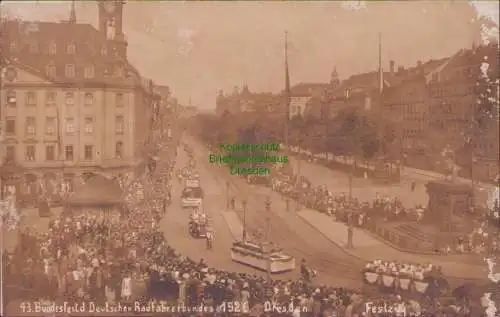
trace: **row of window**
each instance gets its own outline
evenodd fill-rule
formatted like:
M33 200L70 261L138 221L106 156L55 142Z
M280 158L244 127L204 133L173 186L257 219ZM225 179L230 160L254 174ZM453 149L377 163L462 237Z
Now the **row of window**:
M64 76L67 78L74 78L80 76L80 73L77 74L76 67L74 64L66 64L64 68ZM118 67L114 68L108 68L104 69L104 75L106 76L110 75L114 75L118 77L122 77L126 75L125 69L122 67ZM49 77L54 77L58 76L57 68L55 63L51 62L45 68L45 74ZM86 79L90 79L95 77L95 70L94 66L88 65L83 68L83 77Z
M73 64L66 64L65 66L64 73L65 77L69 78L73 78L77 77L76 74L76 66ZM57 75L57 70L56 66L53 62L48 64L45 68L45 74L49 77L56 77ZM88 79L96 77L95 76L95 70L93 66L86 66L85 65L83 74L84 78Z
M37 92L31 91L27 91L24 98L26 106L36 106L38 98ZM45 94L45 104L48 106L56 106L57 92L53 91L46 91ZM17 106L17 93L11 89L6 92L6 97L7 105L12 107ZM76 95L74 92L65 92L65 104L68 106L75 106ZM95 98L93 93L85 92L83 98L83 102L84 106L93 106ZM114 94L115 107L123 107L125 102L124 94L119 92Z
M25 148L25 161L36 161L37 156L36 149L35 145L26 145ZM47 145L45 148L45 161L56 161L56 145ZM14 145L6 146L6 155L5 157L6 163L16 162L16 148ZM67 161L74 161L74 145L66 145L64 148L64 159ZM84 160L94 160L94 145L84 145ZM123 153L124 149L123 142L119 141L115 145L115 158L119 159L123 158Z
M467 85L469 86L456 86L440 88L431 88L429 92L430 97L443 97L457 95L468 95L475 94L475 86L471 85Z
M50 55L57 55L57 45L55 41L49 41L47 48L47 53ZM40 53L41 51L39 43L36 41L31 41L29 44L29 48L31 53L36 54ZM66 54L71 55L76 54L77 48L75 42L70 42L66 44ZM9 46L9 48L12 53L16 53L18 50L18 42L12 41ZM104 45L101 49L100 53L102 56L106 56L108 52L107 53L107 49Z
M419 135L423 135L424 131L425 130L419 129L404 129L403 132L403 137L409 137Z
M57 130L57 117L45 117L45 135L55 135ZM26 129L26 136L36 136L36 117L26 117L25 125ZM16 118L12 117L6 117L5 130L7 136L16 136ZM115 117L115 133L119 135L124 135L125 125L124 116L120 115ZM91 136L94 132L94 117L88 116L84 118L84 133ZM65 134L74 134L76 131L76 120L72 117L67 117L65 120Z

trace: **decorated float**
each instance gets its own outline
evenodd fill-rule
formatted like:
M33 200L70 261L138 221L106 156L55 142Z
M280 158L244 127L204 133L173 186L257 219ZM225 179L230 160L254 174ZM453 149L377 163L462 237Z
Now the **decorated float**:
M257 244L247 241L238 241L233 243L231 250L231 257L233 261L265 271L270 270L270 273L279 273L293 270L295 267L295 259L291 256L284 253L282 249L270 243L265 243Z

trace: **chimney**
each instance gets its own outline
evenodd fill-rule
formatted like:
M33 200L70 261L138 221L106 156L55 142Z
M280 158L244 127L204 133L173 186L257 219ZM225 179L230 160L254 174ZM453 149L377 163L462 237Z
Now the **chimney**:
M390 74L392 77L394 74L395 64L394 60L390 60L389 64Z

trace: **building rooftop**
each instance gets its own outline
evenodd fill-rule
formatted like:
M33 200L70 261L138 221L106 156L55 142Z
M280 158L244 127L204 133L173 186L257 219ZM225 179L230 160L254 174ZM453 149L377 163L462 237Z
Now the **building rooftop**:
M116 52L102 33L89 24L62 22L8 20L4 22L5 30L3 34L2 47L5 59L10 62L23 67L36 75L53 82L61 82L68 83L82 81L115 84L126 83L147 88L149 80L141 77L139 72L131 63ZM67 65L74 65L74 76L67 73L65 69ZM84 76L87 67L93 67L93 76Z

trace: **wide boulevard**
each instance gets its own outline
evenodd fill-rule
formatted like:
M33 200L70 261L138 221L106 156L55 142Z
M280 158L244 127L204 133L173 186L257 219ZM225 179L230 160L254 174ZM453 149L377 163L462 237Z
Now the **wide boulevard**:
M190 137L184 137L182 141L192 146L197 169L205 196L203 208L207 213L213 225L215 233L215 244L213 250L206 250L204 241L191 238L188 233L189 212L180 208L180 194L182 187L181 182L173 182L173 198L172 205L162 223L167 239L171 245L181 253L195 260L202 258L211 266L229 271L252 273L260 275L265 274L230 261L230 248L234 238L222 214L226 211L227 196L234 197L240 218L242 218L242 201L247 200L246 224L249 233L264 232L266 227L266 217L269 217L270 229L269 240L280 246L288 253L294 256L299 267L301 259L306 258L308 265L319 271L318 282L356 287L360 286L363 261L347 254L343 250L305 222L292 211L286 212L286 204L281 197L267 188L249 185L238 177L229 175L228 167L213 165L208 162L208 150L197 141ZM187 165L188 158L185 152L179 149L176 168L181 168ZM298 276L298 268L294 272L276 276L280 278L290 278ZM270 213L265 211L264 202L267 196L272 201ZM293 203L289 207L296 207Z

